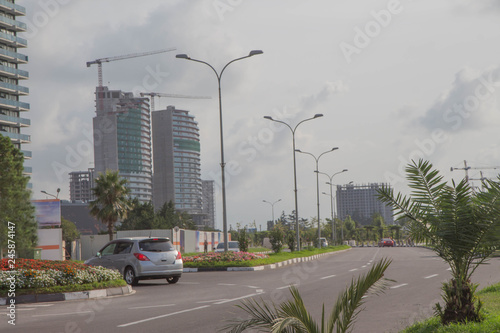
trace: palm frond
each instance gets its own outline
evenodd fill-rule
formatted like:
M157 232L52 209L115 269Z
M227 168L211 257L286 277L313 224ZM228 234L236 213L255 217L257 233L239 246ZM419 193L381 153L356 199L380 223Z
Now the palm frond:
M363 296L370 294L378 294L384 291L392 280L384 278L384 273L392 261L389 259L382 259L373 266L366 275L362 275L355 280L353 279L350 285L343 293L339 295L329 319L326 332L333 332L335 325L337 333L347 332L354 325L356 318L359 313L364 302Z

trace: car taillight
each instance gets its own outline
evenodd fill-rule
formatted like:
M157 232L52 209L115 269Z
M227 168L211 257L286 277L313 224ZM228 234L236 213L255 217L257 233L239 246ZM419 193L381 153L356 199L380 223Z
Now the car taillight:
M178 252L176 258L176 260L182 259L181 252Z
M143 261L150 261L150 259L148 257L141 253L134 253L134 255L138 260Z

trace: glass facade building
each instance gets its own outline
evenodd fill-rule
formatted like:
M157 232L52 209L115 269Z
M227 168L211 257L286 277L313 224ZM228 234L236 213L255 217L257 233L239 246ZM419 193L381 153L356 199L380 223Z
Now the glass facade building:
M30 77L27 71L20 69L20 67L28 62L28 56L18 53L18 49L26 48L28 44L26 40L17 35L27 30L26 24L17 20L18 16L24 16L26 12L25 8L16 4L14 0L0 0L0 134L10 138L14 145L22 151L26 159L30 159L32 155L31 152L24 149L24 145L31 142L31 136L22 133L23 128L30 127L30 120L26 118L25 114L30 110L30 104L21 101L23 97L29 94L29 89L21 85L23 80L27 80ZM31 167L25 167L24 173L28 175L32 172Z
M152 202L152 157L151 134L151 122L149 106L147 98L134 97L132 93L126 93L119 90L110 90L106 87L97 87L96 94L96 116L93 120L95 177L107 170L118 170L121 177L127 179L131 197L136 198L141 202Z
M152 117L153 128L154 200L155 209L159 209L164 203L172 201L175 205L175 209L193 214L202 214L202 191L199 130L198 125L194 118L188 111L175 109L172 105L165 110L154 111Z

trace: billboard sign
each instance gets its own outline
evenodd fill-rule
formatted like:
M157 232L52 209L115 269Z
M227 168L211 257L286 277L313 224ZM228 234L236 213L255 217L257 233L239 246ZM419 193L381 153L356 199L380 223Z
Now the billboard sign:
M46 200L33 200L32 203L35 207L35 211L36 219L39 228L49 226L61 226L61 208L59 199L48 199Z

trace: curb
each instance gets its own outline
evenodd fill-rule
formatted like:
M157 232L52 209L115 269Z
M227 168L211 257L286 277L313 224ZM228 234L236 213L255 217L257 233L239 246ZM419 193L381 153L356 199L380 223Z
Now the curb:
M74 300L100 298L112 296L118 296L131 294L133 291L132 286L128 285L127 286L93 290L76 292L45 294L40 294L22 295L10 298L11 297L0 297L0 305L5 305L10 304L11 300L14 300L15 304L33 303L44 302L50 302Z
M203 272L224 271L259 271L267 269L275 269L283 267L289 265L304 262L311 261L327 255L335 254L340 253L351 250L351 248L343 250L314 255L313 256L296 258L292 259L286 261L273 264L251 267L235 267L203 268L184 268L183 273Z

